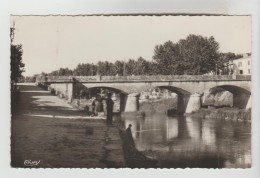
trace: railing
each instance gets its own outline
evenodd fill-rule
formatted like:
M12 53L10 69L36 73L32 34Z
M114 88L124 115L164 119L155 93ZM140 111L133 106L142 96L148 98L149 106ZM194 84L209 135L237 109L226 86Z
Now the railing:
M236 79L239 80L250 80L251 82L251 75L236 75Z
M119 81L117 82L124 81L145 81L143 82L150 81L223 81L236 80L251 81L251 75L161 75L147 76L143 75L145 76L55 76L41 77L37 78L37 82L73 82L71 81L80 82L108 82Z

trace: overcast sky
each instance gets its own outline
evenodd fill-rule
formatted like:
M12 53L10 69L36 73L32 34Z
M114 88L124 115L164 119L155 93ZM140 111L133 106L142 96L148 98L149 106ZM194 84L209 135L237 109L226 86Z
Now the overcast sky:
M225 52L244 53L251 52L251 18L248 16L191 16L113 16L77 16L73 17L69 16L13 16L11 19L11 25L15 20L15 35L14 44L23 44L23 60L26 66L24 75L27 76L43 72L48 72L59 69L61 67L67 67L73 70L79 63L105 61L126 60L130 58L135 59L141 56L148 60L152 59L154 47L158 44L162 44L169 40L176 42L187 37L190 33L208 37L213 36L220 45L220 51Z

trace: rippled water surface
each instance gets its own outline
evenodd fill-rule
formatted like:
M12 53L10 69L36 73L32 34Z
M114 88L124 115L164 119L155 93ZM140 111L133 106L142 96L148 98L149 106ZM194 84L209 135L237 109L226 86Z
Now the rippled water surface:
M132 133L138 150L143 151L146 155L154 157L159 160L159 167L165 167L169 168L174 167L193 167L216 168L247 168L251 166L251 123L245 122L230 121L221 119L204 119L188 117L169 117L164 114L155 114L142 118L133 118L128 117L122 118L123 122L126 128L129 124L132 124Z

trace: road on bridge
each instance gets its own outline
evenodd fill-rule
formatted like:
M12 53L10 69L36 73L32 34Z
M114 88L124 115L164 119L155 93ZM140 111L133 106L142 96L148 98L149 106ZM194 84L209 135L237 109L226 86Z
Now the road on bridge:
M104 121L96 118L90 119L85 117L83 112L74 108L63 100L32 84L24 84L20 86L21 93L20 98L17 102L17 105L11 120L11 165L14 167L31 167L30 162L37 161L38 164L33 167L41 167L58 168L62 167L79 168L93 168L97 167L101 168L108 167L124 167L124 161L120 138L116 127L107 127Z

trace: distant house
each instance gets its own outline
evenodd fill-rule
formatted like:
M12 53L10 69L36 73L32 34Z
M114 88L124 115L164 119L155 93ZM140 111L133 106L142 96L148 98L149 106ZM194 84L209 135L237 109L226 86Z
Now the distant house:
M252 60L251 55L245 54L244 54L242 58L240 58L228 61L229 62L224 63L225 69L224 68L224 73L227 74L246 75L251 75L252 72L251 67L252 63L251 62Z

